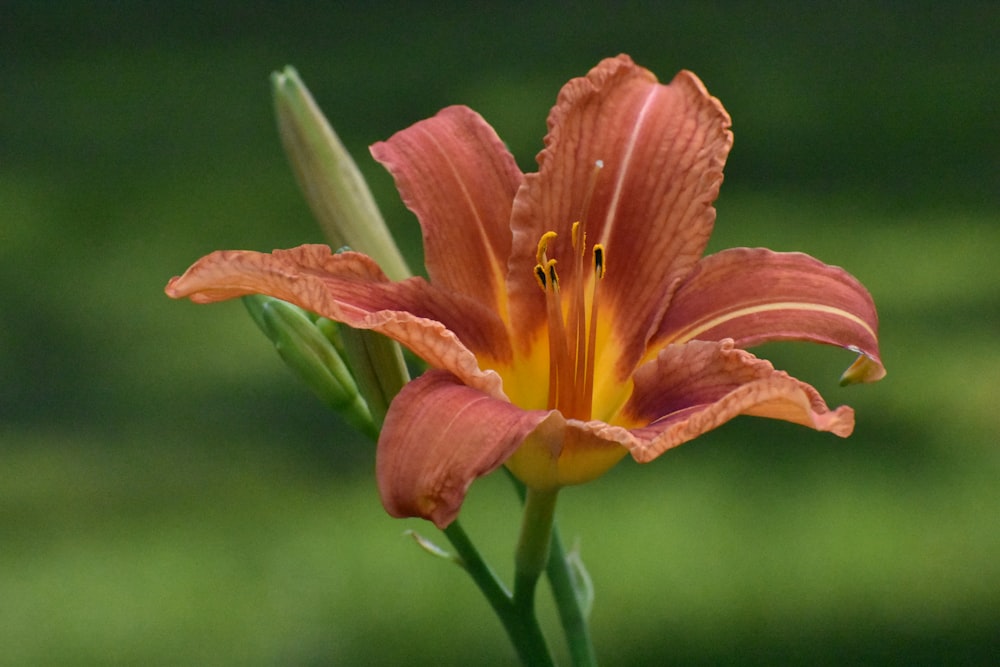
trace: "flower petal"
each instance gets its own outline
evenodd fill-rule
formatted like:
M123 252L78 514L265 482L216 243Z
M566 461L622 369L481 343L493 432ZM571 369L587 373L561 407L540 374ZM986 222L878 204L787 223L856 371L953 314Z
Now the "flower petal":
M376 469L378 485L383 504L390 515L397 517L423 517L443 528L454 520L472 481L498 468L521 444L532 431L550 420L562 421L559 413L548 411L525 411L503 400L497 400L465 385L450 373L431 370L407 384L391 404L378 444Z
M512 202L523 177L513 157L491 127L475 112L464 106L453 106L444 109L433 117L420 122L371 147L372 155L392 173L404 202L417 216L422 226L426 268L432 284L440 288L470 296L496 312L505 314L506 300L502 294L511 242L510 217Z
M650 357L665 344L686 342L693 339L717 341L726 338L733 338L737 347L744 348L771 341L802 340L840 346L862 354L870 361L851 378L855 381L873 381L883 378L885 370L880 361L877 336L878 318L873 300L861 283L841 268L825 264L808 255L800 253L779 253L763 248L733 248L703 258L677 291L651 344Z
M660 85L652 73L634 64L626 55L602 61L588 75L565 84L549 117L545 149L538 155L539 174L527 176L514 204L512 223L514 238L508 283L513 307L523 303L513 320L529 328L545 317L543 298L533 276L537 241L549 229L559 234L548 256L564 259L570 255L571 226L578 220L585 226L588 244L603 243L608 266L602 289L602 313L615 319L616 335L629 353L619 366L619 376L627 377L644 351L645 343L667 304L674 284L684 277L702 254L716 217L713 203L722 180L722 168L732 142L729 115L691 72L680 72L669 85ZM595 171L598 160L604 165Z
M630 430L633 438L625 444L638 462L648 462L665 451L711 430L739 415L749 415L784 420L847 437L854 428L854 413L850 407L842 406L831 412L814 387L773 369L770 363L735 347L731 338L718 342L693 341L683 345L671 345L663 349L656 359L641 366L636 373L634 394L623 410L620 421L636 426Z
M325 245L305 245L289 250L277 250L270 254L247 251L218 251L200 259L182 276L173 278L166 287L166 293L173 298L190 297L195 303L209 303L257 293L278 298L352 327L378 331L400 342L433 366L449 370L468 384L494 396L503 397L500 378L495 372L482 370L476 357L502 361L511 355L505 326L495 314L467 297L447 293L417 277L397 283L390 282L373 261L363 254L350 252L334 254Z

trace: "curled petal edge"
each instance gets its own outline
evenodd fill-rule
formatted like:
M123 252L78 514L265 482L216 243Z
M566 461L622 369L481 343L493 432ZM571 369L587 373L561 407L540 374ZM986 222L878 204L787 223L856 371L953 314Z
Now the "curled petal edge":
M182 275L171 279L165 289L167 295L175 299L187 297L199 304L216 302L253 294L266 294L355 328L374 330L396 340L432 365L453 372L467 384L497 398L505 398L500 377L495 371L481 369L476 356L451 330L439 321L409 312L426 307L438 293L424 282L422 288L408 291L407 287L420 287L417 277L401 283L391 283L371 259L359 253L346 252L334 255L326 245L305 245L289 250L277 250L270 254L250 251L216 251L200 259ZM406 303L418 299L421 303Z
M629 429L600 422L568 422L588 432L592 439L602 440L608 445L618 445L628 452L637 463L649 463L668 450L692 440L741 415L762 417L792 422L823 432L830 432L840 437L848 437L854 429L854 410L848 406L841 406L833 410L828 409L812 387L777 371L779 377L758 381L742 386L711 405L678 413L643 428Z
M853 408L843 405L831 411L814 388L780 371L775 371L771 377L753 381L736 388L711 405L695 407L669 416L646 427L632 430L628 442L622 443L638 463L650 462L666 451L712 430L740 415L763 417L796 423L819 431L830 432L840 437L848 437L853 431L855 421Z

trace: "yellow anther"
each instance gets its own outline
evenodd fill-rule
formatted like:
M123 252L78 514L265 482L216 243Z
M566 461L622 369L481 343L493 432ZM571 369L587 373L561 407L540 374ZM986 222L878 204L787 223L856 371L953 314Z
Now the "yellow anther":
M546 290L547 278L546 270L541 264L537 264L534 269L534 272L536 280L543 292Z
M593 249L594 259L594 274L596 279L602 279L606 271L605 256L604 246L601 244L595 244Z
M558 235L553 231L549 231L544 233L538 242L536 254L536 262L540 265L544 265L547 259L546 254L548 243Z
M556 271L556 259L551 259L547 261L545 268L546 268L548 275L548 282L554 292L559 292L559 282L558 275Z
M575 248L580 247L581 241L579 237L580 229L580 222L579 221L572 223L571 232L571 239L572 247Z

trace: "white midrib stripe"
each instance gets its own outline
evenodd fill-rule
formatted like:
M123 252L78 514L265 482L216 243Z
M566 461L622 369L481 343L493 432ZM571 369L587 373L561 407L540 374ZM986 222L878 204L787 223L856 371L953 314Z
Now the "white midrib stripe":
M731 311L684 330L671 341L677 343L684 343L696 338L700 334L730 320L756 313L779 310L801 310L827 313L844 318L859 325L874 338L876 334L864 320L850 312L836 307L806 302L785 301L746 307Z
M631 161L648 112L658 92L658 87L653 86L639 113L629 137L618 174L605 222L602 235L601 243L606 245L609 243L610 235L617 213L617 209L619 204L624 183L631 165Z

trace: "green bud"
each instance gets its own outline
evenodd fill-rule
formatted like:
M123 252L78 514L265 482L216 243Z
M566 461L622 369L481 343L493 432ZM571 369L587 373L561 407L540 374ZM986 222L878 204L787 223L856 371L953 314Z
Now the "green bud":
M271 77L278 127L282 142L298 181L314 214L328 239L335 247L347 245L372 257L392 280L402 280L411 274L381 215L368 187L357 166L318 107L294 68L287 67L281 72L274 72Z
M373 439L377 439L378 431L369 408L341 354L306 311L284 301L263 295L251 295L242 298L245 306L256 323L272 342L283 360L320 398L341 415L353 426Z
M324 335L334 347L341 358L346 358L347 354L344 345L340 327L336 322L323 317L316 316L314 320L314 324L319 331ZM310 316L314 315L310 312Z
M331 342L343 358L348 360L357 385L368 406L375 424L381 428L390 403L410 378L399 344L384 336L369 330L361 330L338 326L327 318L318 318L315 325ZM350 251L350 247L344 246L337 250L338 253Z
M403 280L411 274L381 215L366 183L355 163L318 107L294 68L286 67L283 71L273 73L271 78L279 132L294 172L310 206L331 244L344 250L349 246L372 257L392 280ZM317 329L347 362L376 429L380 428L391 401L410 378L399 345L379 334L337 326L332 322L320 318L315 320Z
M366 401L374 422L381 427L390 403L410 378L400 347L395 341L372 331L342 327L339 332L344 346L345 356L350 362L359 390Z

